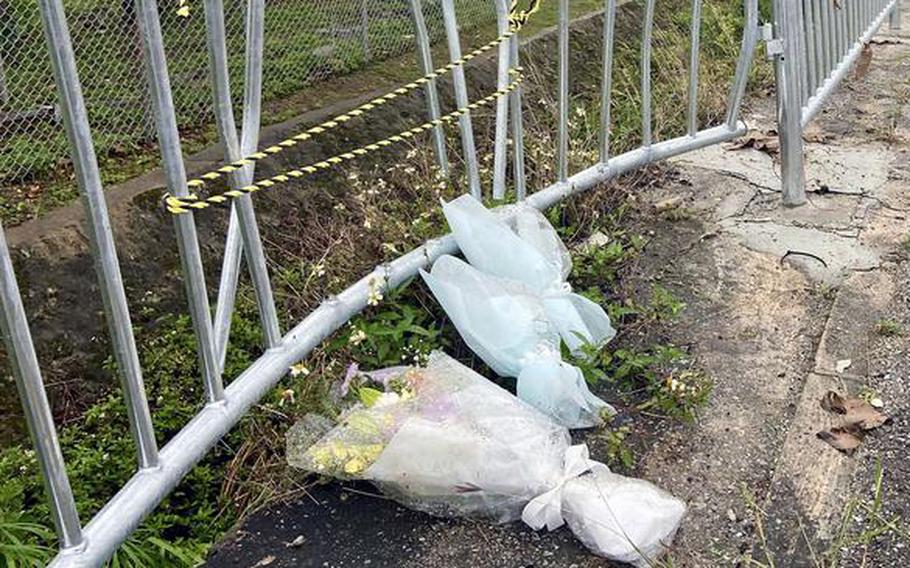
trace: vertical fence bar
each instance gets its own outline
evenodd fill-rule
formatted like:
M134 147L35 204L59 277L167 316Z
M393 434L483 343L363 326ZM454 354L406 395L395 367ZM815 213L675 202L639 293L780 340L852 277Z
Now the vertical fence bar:
M728 99L728 105L726 119L726 125L728 129L735 130L742 103L744 98L748 81L748 77L759 36L758 13L758 0L743 0L744 10L744 21L743 36L735 74Z
M833 0L822 0L824 11L827 15L826 22L825 37L827 42L829 55L829 77L837 66L839 60L836 27L836 17L833 4Z
M610 149L610 138L612 127L611 109L612 103L612 75L614 44L616 0L605 0L605 6L603 36L601 107L600 118L600 154L599 158L601 163L605 164L609 161Z
M169 191L175 196L186 197L189 193L186 182L186 176L166 60L156 0L137 0L136 8L144 47L146 64L165 176ZM175 216L175 224L187 291L189 305L197 340L204 387L209 403L223 400L224 391L215 349L214 336L203 267L194 218L191 213Z
M889 26L891 30L901 30L901 0L898 0L894 5L890 17Z
M230 163L239 160L243 157L238 139L231 98L227 50L225 37L224 10L222 0L204 0L205 16L211 71L216 122L225 151L225 160ZM262 244L252 203L252 198L247 194L232 201L237 213L237 219L259 309L260 319L267 348L275 347L281 339L264 250ZM262 44L257 42L260 52L253 55L253 67L247 67L255 76L247 76L245 104L254 104L258 114L261 82L261 52ZM231 175L231 185L236 189L252 183L252 168L245 168ZM227 344L227 336L222 334L223 345ZM250 3L248 8L253 9L256 4ZM258 131L258 122L255 118L254 124Z
M830 40L830 23L828 17L828 11L826 6L830 0L813 0L818 14L817 20L818 24L816 37L817 36L821 52L821 71L819 83L821 85L831 73L833 68L831 63Z
M817 66L819 63L817 56L816 49L817 44L815 33L815 15L812 9L812 4L813 0L801 0L804 18L805 40L805 48L808 66L806 70L807 76L808 95L807 100L813 96L818 87L818 75Z
M478 163L475 146L471 114L467 112L459 117L459 123L462 142L462 147L467 168L468 183L471 194L478 199L482 199ZM457 20L453 0L441 0L445 31L451 61L459 61L462 56ZM465 75L463 65L458 65L452 72L456 101L459 108L467 107L469 103Z
M220 370L224 368L238 281L242 250L242 223L253 223L253 240L251 250L263 250L251 202L248 213L242 219L238 214L238 207L247 208L242 204L232 204L231 214L222 267L214 326L216 352ZM262 55L264 47L264 0L249 0L247 5L243 126L241 135L240 154L245 156L254 152L258 147L261 111L262 71ZM256 288L266 345L271 348L278 343L279 328L270 286L264 253L256 256L261 260L258 266L249 261L254 286L259 286L264 277L267 292L262 293ZM231 181L236 185L242 186L252 183L255 165L251 164L246 166L236 175L238 179ZM262 305L271 307L264 311ZM226 129L233 132L233 127Z
M158 462L158 451L143 383L142 373L133 333L131 320L96 156L71 41L61 0L41 0L40 7L57 88L59 101L69 144L77 184L81 191L87 218L87 227L113 349L119 372L132 433L137 449L137 461L140 468L154 467Z
M508 141L509 97L501 96L497 101L494 152L493 199L503 199L505 195L507 159L508 157ZM497 89L504 89L509 85L510 51L510 46L507 41L499 44L497 85ZM508 15L508 9L503 0L495 0L498 29L500 35L507 33L509 28Z
M3 229L0 226L0 307L2 311L1 322L9 360L14 376L49 501L50 514L55 526L61 549L79 546L83 541L82 531L50 407L46 394L36 354L34 348ZM46 18L53 19L62 18L62 4L58 1L41 0L41 8Z
M568 178L568 147L569 85L569 4L568 0L559 0L558 51L559 64L558 103L558 128L557 151L557 176L559 182L565 182Z
M847 35L850 39L850 46L852 47L859 35L859 21L862 16L862 0L845 0L845 7L847 11Z
M797 20L794 24L794 28L798 44L798 62L799 72L798 76L800 92L800 106L805 106L810 96L810 91L808 77L808 51L806 48L806 40L805 19L803 10L804 6L802 0L792 0L796 5Z
M698 107L699 63L701 11L701 0L693 0L692 4L691 21L690 53L687 118L688 133L691 137L696 134L698 127L697 111Z
M849 46L851 43L846 30L846 11L844 5L845 0L841 0L839 8L836 8L838 27L839 50L838 51L839 61L844 59L849 50Z
M516 198L519 202L526 198L526 187L525 172L522 94L523 88L520 84L512 93L512 100L510 105L513 134L513 173L515 180ZM517 30L510 40L510 58L512 67L516 69L520 67L519 55L520 41Z
M814 94L823 83L826 76L825 65L825 61L824 44L822 26L822 16L819 3L819 0L808 0L810 4L810 9L812 14L813 30L813 38L814 36L813 46L816 64L815 83L815 87Z
M655 0L646 0L646 7L642 38L641 55L641 89L642 99L641 103L642 133L642 146L647 147L652 145L652 119L651 96L651 56Z
M421 0L410 0L411 10L415 28L415 35L420 61L424 74L429 74L434 70L429 37ZM445 177L449 177L449 166L446 153L445 138L445 131L443 125L437 125L433 130L434 149L439 167ZM436 121L440 115L440 107L436 82L435 78L429 81L425 87L425 94L427 101L429 118Z
M775 68L777 79L777 97L783 203L788 206L800 205L806 202L805 191L800 94L798 79L799 70L798 47L799 14L797 4L792 0L775 0L772 2L775 36L782 39L784 48L783 54L776 58Z

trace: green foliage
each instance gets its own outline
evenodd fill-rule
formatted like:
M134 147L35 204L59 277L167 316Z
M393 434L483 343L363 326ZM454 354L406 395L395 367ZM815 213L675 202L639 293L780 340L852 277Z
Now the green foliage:
M117 552L109 566L121 568L196 566L202 559L208 547L232 522L231 508L220 493L224 462L231 457L228 448L233 438L229 435L227 445L220 445L192 470L178 487ZM87 410L81 420L68 425L59 432L80 518L90 519L135 471L135 452L121 391L112 392ZM137 336L148 396L160 445L179 431L201 407L203 399L191 322L188 316L166 316L157 321L153 328L139 331ZM46 565L55 548L52 527L34 452L13 445L0 450L0 558L7 563L0 566ZM258 353L260 338L254 315L239 313L234 319L225 377L237 376ZM116 366L109 360L105 366L113 372Z
M675 320L684 310L687 305L670 291L659 285L654 285L651 290L651 299L648 311L651 317L659 321Z
M634 454L626 439L631 433L631 428L628 426L623 426L608 430L604 434L606 445L606 453L608 462L612 466L619 464L627 470L631 470L634 465Z
M881 319L876 323L875 328L877 334L886 337L892 337L899 336L904 334L904 328L902 324L892 319Z
M415 298L409 288L410 280L398 288L389 292L376 307L352 319L347 332L342 334L330 343L328 352L333 354L345 348L351 359L365 368L375 369L404 364L423 363L432 350L447 346L448 342L443 335L441 325L436 323L434 315L426 309L415 305Z

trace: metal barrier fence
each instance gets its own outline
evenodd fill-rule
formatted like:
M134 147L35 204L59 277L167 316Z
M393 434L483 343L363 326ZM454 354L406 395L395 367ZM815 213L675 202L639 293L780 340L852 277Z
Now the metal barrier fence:
M457 251L451 235L432 240L389 263L380 266L336 296L329 298L284 336L279 329L264 252L250 195L234 199L215 315L212 319L193 212L174 216L189 306L195 330L207 405L163 447L157 447L98 168L90 124L62 0L38 0L59 95L59 105L87 215L87 221L113 347L138 452L136 473L90 521L83 525L78 516L6 244L0 231L0 298L5 336L61 545L52 567L100 566L206 453L301 359L366 306L377 285L386 288L398 286L441 255ZM542 210L570 196L644 165L741 136L747 129L739 119L749 71L758 38L758 0L744 0L744 27L735 74L731 77L726 116L721 124L698 130L697 111L700 0L693 0L688 99L682 112L687 113L688 133L676 138L656 141L653 134L651 57L655 0L645 0L641 47L641 144L634 151L611 155L612 71L617 0L605 0L599 161L576 173L569 173L569 0L559 0L559 53L557 182L534 193L524 186L524 172L521 89L499 98L496 109L493 195L504 196L510 148L517 197ZM246 16L242 129L238 137L229 88L230 66L226 23L229 16L221 0L203 1L213 96L226 161L234 162L257 148L262 97L264 30L268 25L264 0L249 0ZM189 194L163 30L156 0L135 0L138 27L168 191L181 198ZM249 263L267 351L225 388L221 377L242 258ZM470 112L462 113L459 127L470 190L481 195ZM519 40L517 32L498 47L498 86L502 89L518 64ZM454 0L442 0L441 8L452 61L462 58ZM424 69L433 69L419 0L411 0ZM458 106L467 106L466 81L461 65L452 70ZM493 0L500 34L508 31L508 0ZM233 188L248 185L254 174L252 164L230 175ZM439 114L434 83L426 84L430 118ZM447 168L441 127L434 132L440 167Z
M795 206L806 203L802 129L819 113L825 102L852 68L865 46L890 15L892 28L900 26L900 0L773 0L774 24L766 26L764 31L770 57L774 57L776 73L783 201L785 205Z
M317 81L361 68L368 63L414 50L415 41L408 0L278 0L267 3L264 15L268 39L264 48L263 74L267 88L262 95L265 102L286 97ZM65 2L78 67L83 72L83 92L90 120L95 130L96 152L101 156L131 152L148 153L143 146L155 138L152 104L142 69L142 45L135 14L135 0L69 0ZM0 0L0 183L44 178L53 173L67 146L36 4L29 0ZM182 131L198 129L212 123L212 101L208 93L209 79L206 32L201 1L164 0L160 7L162 37L171 67L175 111ZM247 0L225 1L225 40L229 48L228 67L235 76L242 75L244 62L242 56ZM494 13L488 0L456 0L463 29L472 29L493 20ZM433 42L444 36L440 0L429 0L424 7L428 33ZM232 94L235 102L241 101L242 85L238 82Z

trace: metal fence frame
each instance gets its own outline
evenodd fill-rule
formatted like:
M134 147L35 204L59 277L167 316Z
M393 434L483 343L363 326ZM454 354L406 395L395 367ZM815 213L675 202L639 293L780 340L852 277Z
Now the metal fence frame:
M789 206L797 206L806 203L806 188L803 137L805 126L815 118L831 95L853 67L866 45L889 17L892 30L900 27L900 0L840 0L839 4L831 0L773 0L773 24L766 24L765 33L769 55L775 62L783 203Z
M86 525L80 524L6 244L0 231L0 300L4 330L24 408L45 481L61 547L51 567L101 566L205 454L300 360L365 307L377 281L387 288L397 287L443 254L458 252L451 234L430 241L389 263L381 265L336 296L326 300L284 336L280 336L262 244L249 196L233 202L214 322L211 314L193 213L175 216L174 221L198 350L207 403L164 447L157 447L145 393L91 134L61 0L39 0L79 187L85 199L91 242L138 455L136 473ZM496 109L493 195L504 196L511 121L513 170L518 198L541 210L644 165L737 137L747 132L739 116L758 35L758 0L743 0L745 23L735 74L731 79L727 113L723 124L697 130L698 18L693 22L685 136L655 142L652 135L650 59L655 0L646 0L641 53L641 145L632 151L610 156L610 113L616 0L605 0L600 160L579 172L570 175L568 161L569 16L569 0L560 0L557 182L525 196L521 90L499 100ZM259 126L264 1L248 0L243 130L238 137L230 105L222 0L205 0L213 96L227 161L256 148ZM137 15L168 191L184 197L188 192L156 0L137 0ZM238 277L243 257L250 271L266 343L266 352L225 388L221 377ZM481 194L470 113L463 116L459 128L471 192ZM453 0L442 0L451 59L459 58L460 41ZM502 85L510 68L518 65L518 34L499 50L498 83ZM426 33L421 31L421 0L411 0L423 69L432 69ZM460 107L466 100L466 84L459 67L452 75ZM440 168L447 171L443 134L437 129L434 137ZM428 116L438 116L438 97L433 84L427 85ZM505 29L508 0L495 0L500 31ZM252 166L235 174L232 184L245 184L253 177ZM693 10L697 15L701 0L693 0Z

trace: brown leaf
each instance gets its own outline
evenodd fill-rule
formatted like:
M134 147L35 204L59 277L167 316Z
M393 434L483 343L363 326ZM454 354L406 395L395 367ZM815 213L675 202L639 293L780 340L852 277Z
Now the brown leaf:
M821 431L817 433L817 437L836 449L848 455L852 455L859 446L862 441L863 435L863 431L855 425L850 425L842 427L836 427L826 431Z
M863 78L868 73L873 57L873 50L867 42L864 46L856 63L854 73L854 79L858 80Z
M725 144L724 148L730 150L737 150L745 148L753 148L771 155L779 153L779 140L777 132L772 129L767 131L753 131L735 141Z
M828 391L821 400L821 406L824 410L842 415L848 425L856 425L863 430L871 430L879 427L888 421L888 417L883 414L866 401L856 397L844 397L833 391Z

